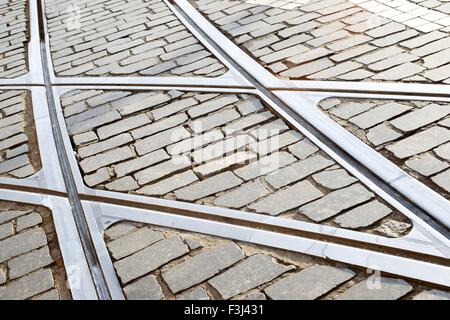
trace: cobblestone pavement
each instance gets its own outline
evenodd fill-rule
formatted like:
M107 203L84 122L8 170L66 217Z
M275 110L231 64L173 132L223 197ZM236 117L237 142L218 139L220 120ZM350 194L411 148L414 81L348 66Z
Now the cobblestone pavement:
M0 78L15 78L26 74L28 70L27 55L28 50L27 46L29 40L27 4L27 0L0 0Z
M400 236L408 231L411 226L406 218L371 192L301 134L292 129L265 106L254 96L242 94L193 93L174 91L128 92L91 90L67 92L61 99L67 124L86 185L96 188L198 203L322 223L347 228L373 232L392 237Z
M416 82L425 83L450 83L450 28L449 3L439 1L416 1L330 0L296 1L291 2L258 0L250 1L240 1L190 0L201 12L232 40L270 71L282 78L289 79ZM415 1L420 3L417 8L413 6ZM437 9L430 10L427 6Z
M348 300L355 299L371 300L382 299L388 300L407 299L450 299L450 292L417 284L411 281L397 278L382 274L377 279L367 271L292 252L265 247L242 242L236 242L217 237L127 222L123 222L114 225L105 231L105 236L110 254L127 299L145 299L158 300L165 299L190 300L237 299L250 300L281 299L285 300L342 299Z
M36 133L34 123L31 96L29 91L21 90L0 90L0 177L21 178L29 177L38 171L41 167Z
M319 105L321 109L352 133L387 157L417 178L447 198L450 198L450 104L446 103L418 101L405 101L358 99L342 99L331 98L322 101Z
M50 210L39 206L33 206L2 201L0 201L0 300L22 300L26 299L49 300L70 299L70 294L67 288L64 268L60 254Z
M204 77L216 77L225 73L228 69L218 60L199 42L162 1L158 0L147 1L141 0L134 1L100 0L67 1L63 0L45 0L46 12L54 70L57 76L177 76Z

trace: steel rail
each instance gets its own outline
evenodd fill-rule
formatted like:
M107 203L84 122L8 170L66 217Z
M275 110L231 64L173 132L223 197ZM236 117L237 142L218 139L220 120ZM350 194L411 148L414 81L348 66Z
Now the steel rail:
M96 289L99 300L110 300L111 298L107 283L100 264L90 232L86 217L84 212L70 165L65 149L62 134L60 130L60 125L58 119L56 107L53 94L53 90L49 72L49 66L46 59L47 53L44 30L44 11L42 5L42 1L37 0L38 17L40 33L40 45L43 73L49 112L52 127L52 131L60 166L61 168L69 202L70 203L80 239L90 271L92 279Z

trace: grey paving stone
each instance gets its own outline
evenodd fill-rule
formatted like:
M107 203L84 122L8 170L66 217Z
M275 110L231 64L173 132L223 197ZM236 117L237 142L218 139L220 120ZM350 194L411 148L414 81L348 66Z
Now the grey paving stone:
M305 159L319 150L314 144L307 139L304 139L288 147L289 152L291 153L298 158L302 160L304 160Z
M418 294L414 296L413 300L450 300L450 293L441 290L433 289L431 290L423 291Z
M13 224L11 223L0 224L0 240L8 237L14 234L14 231Z
M345 170L341 169L335 170L328 170L317 173L312 176L315 181L324 187L331 189L339 189L347 186L357 181L357 179L349 175ZM313 159L315 158L310 158Z
M366 204L362 205L343 214L334 219L333 221L345 228L355 229L369 226L390 214L393 211L388 207L376 200L374 200Z
M6 281L6 274L4 270L2 268L0 271L0 285L4 284Z
M408 62L379 73L375 74L371 79L378 80L382 80L391 81L400 80L417 74L425 70L425 68L415 63Z
M385 148L391 151L397 158L404 159L409 157L429 150L450 140L450 130L444 128L438 127L432 127L432 128L422 131L390 145Z
M75 125L69 125L68 128L69 134L73 135L83 133L91 130L95 128L118 120L121 118L120 114L116 111L112 111L89 119L81 122L79 122Z
M51 290L36 296L32 297L31 300L60 300L58 289L53 289Z
M50 255L48 246L45 246L40 249L36 250L30 252L14 258L8 261L9 277L11 279L15 279L34 271L40 268L45 267L53 263L53 259Z
M308 62L310 62L319 58L323 58L329 56L333 54L333 51L329 50L325 48L319 47L320 48L315 48L311 50L294 55L286 59L286 61L291 63L298 64L302 64ZM279 73L281 72L276 72Z
M92 187L107 181L111 178L109 173L108 168L101 168L92 174L84 176L84 180L87 185L87 186Z
M47 244L47 239L44 231L40 228L36 229L32 229L5 239L0 242L0 248L3 248L0 251L0 262L3 262L21 254L25 253L34 249L38 248Z
M369 110L376 106L372 103L366 102L349 102L338 106L330 111L330 113L340 118L345 120Z
M145 154L156 150L190 137L191 135L184 127L179 126L174 128L163 131L146 138L135 143L136 152L141 156Z
M449 161L450 161L450 143L445 143L447 144L444 144L435 149L434 148L434 153L441 158L446 160Z
M241 178L247 181L266 174L279 169L296 161L296 159L290 154L286 152L282 151L283 152L278 152L262 158L257 161L235 170L234 173Z
M81 145L95 141L98 139L97 134L96 136L95 132L89 131L91 132L86 132L81 134L75 135L73 136L73 140L76 145Z
M33 211L29 210L15 210L13 211L7 210L5 211L0 211L0 224L2 224L5 222L7 222L16 218L20 216L25 215Z
M42 218L40 214L36 212L33 212L25 216L18 217L16 221L16 231L19 232L27 228L29 228L37 225L41 223L42 223Z
M181 294L175 298L178 300L210 300L210 298L207 293L206 290L200 287L197 287L192 290L188 292Z
M280 190L250 205L249 208L258 212L273 215L278 215L286 211L299 207L304 204L321 197L323 194L308 181L301 181L296 184Z
M140 115L133 116L99 128L97 130L98 137L102 140L104 140L115 135L128 131L135 128L140 127L151 122L146 114L138 114Z
M334 66L334 63L329 60L330 59L325 58L323 59L322 59L306 63L301 65L282 72L279 76L286 77L299 78L312 74L330 67Z
M363 67L363 65L361 64L350 61L349 61L342 63L330 68L320 71L309 76L308 77L308 78L313 79L327 79L339 76L340 75L347 73L356 69Z
M129 233L130 232L136 229L136 227L130 222L120 222L109 227L104 233L110 240L113 240L118 238Z
M219 159L213 160L202 165L198 166L193 169L195 173L202 177L206 177L213 174L218 173L223 170L230 167L241 164L245 164L256 157L256 154L244 151L239 151L237 152Z
M394 126L404 132L409 132L420 128L437 121L442 118L450 114L450 105L430 104L422 108L409 113L405 115L395 119L389 122Z
M450 192L450 170L447 170L443 172L433 177L432 176L432 181L442 188L448 192Z
M143 187L135 192L140 194L151 195L160 195L158 196L164 195L172 191L188 185L199 180L192 170L187 171L173 175L165 179L160 181Z
M374 279L373 280L373 276L367 280L361 282L347 290L336 298L339 300L377 300L381 299L386 300L395 300L400 298L412 290L412 286L405 281L400 279L396 279L381 277Z
M138 189L140 187L139 186L135 180L131 177L130 176L126 176L118 179L106 184L105 187L108 190L113 191L126 192Z
M140 111L149 109L153 107L164 103L170 101L170 97L167 95L163 93L157 93L155 94L150 96L139 101L119 107L117 109L122 116L126 116L134 113Z
M220 129L215 129L201 134L195 135L194 137L183 140L177 143L171 145L167 147L168 153L172 155L177 154L181 154L185 153L189 151L198 149L203 146L222 139L225 138Z
M117 273L123 284L127 283L134 279L135 279L156 269L170 261L184 255L189 252L188 248L177 235L160 241L134 254L114 263Z
M252 292L238 298L238 300L267 300L266 296L261 292Z
M118 238L112 241L107 244L109 250L114 259L118 260L140 250L154 243L163 239L162 233L152 230L148 228L142 228L134 232L129 233Z
M333 165L333 161L325 158L320 155L316 155L318 156L311 157L305 160L298 161L285 167L278 170L266 176L265 179L273 188L278 189L294 182L301 180L314 173L326 168L327 167Z
M271 299L278 300L310 300L317 299L338 286L354 277L355 273L349 269L345 269L328 266L324 266L316 264L301 271L288 276L279 280L264 290L264 291Z
M448 168L450 165L447 163L438 159L430 154L426 154L414 157L405 162L406 166L426 177Z
M158 120L168 116L185 109L191 107L196 104L198 103L194 98L190 97L190 98L183 99L167 104L162 107L155 109L153 109L150 111L153 116L154 120ZM191 110L192 108L188 109Z
M255 181L244 184L238 188L231 191L219 197L214 201L214 205L221 206L238 209L265 196L269 194L269 192L259 180Z
M164 177L176 172L183 170L191 166L191 162L189 158L183 155L173 157L169 160L147 168L134 174L134 176L140 185L144 185L148 183Z
M6 173L26 165L29 164L29 160L28 155L22 155L15 158L4 161L0 163L0 174Z
M411 109L411 106L409 106L393 102L389 103L383 104L363 113L349 119L350 122L354 124L363 129L367 129L376 125L386 120L390 119Z
M9 285L0 287L0 300L24 300L38 294L46 291L50 289L54 286L54 282L51 270L49 269L42 269L31 274L27 276L21 278L16 281L9 283Z
M89 173L94 171L102 167L106 166L122 161L127 160L133 157L132 152L129 147L123 147L121 148L117 148L98 155L93 156L85 159L80 162L80 166L85 173Z
M82 147L78 149L78 155L82 158L86 158L90 156L110 150L114 148L120 147L133 141L133 139L129 133L125 133L115 136L106 140L95 143Z
M303 214L314 221L319 222L338 214L344 210L364 202L374 197L374 195L365 188L359 184L355 184L348 187L330 193L320 199L301 207L299 213Z
M175 191L175 195L177 199L184 200L194 201L216 193L233 188L241 184L243 181L231 172L224 172L217 175L211 177L207 179Z
M223 131L228 135L232 134L238 131L241 131L248 128L269 120L274 116L271 112L267 111L266 112L258 113L246 116L239 119L227 125L223 128Z
M369 141L375 146L379 146L380 145L397 139L402 136L402 134L394 130L388 125L386 123L382 123L378 125L369 129L366 136Z
M275 120L257 127L256 129L250 129L249 134L256 138L259 141L265 140L268 138L281 133L288 130L289 128L284 122L282 119L278 119L276 120Z
M128 300L160 300L165 297L161 288L156 279L154 275L148 275L124 287L123 290L125 295Z
M221 295L224 299L228 299L239 294L244 293L263 284L272 280L282 274L294 268L291 266L287 266L277 263L272 257L261 254L256 254L251 256L235 266L229 269L225 272L209 280L209 284L215 288Z
M271 153L291 144L295 143L303 137L299 132L292 130L283 133L279 135L272 136L265 140L256 142L250 145L250 149L254 152L257 153L261 156Z
M238 246L232 242L228 242L203 252L188 259L182 263L177 265L162 273L162 277L173 293L177 293L200 283L210 278L244 258L244 254Z
M161 149L147 154L141 157L124 162L118 164L113 167L117 177L122 177L134 172L138 171L143 168L151 166L156 163L169 159L171 157L163 150Z
M198 134L212 129L230 122L239 118L240 118L240 114L236 110L232 109L221 111L195 120L189 123L189 126L194 133Z
M183 113L168 117L152 123L133 130L132 129L131 133L134 139L140 139L165 130L171 128L175 127L182 124L188 120L187 115Z

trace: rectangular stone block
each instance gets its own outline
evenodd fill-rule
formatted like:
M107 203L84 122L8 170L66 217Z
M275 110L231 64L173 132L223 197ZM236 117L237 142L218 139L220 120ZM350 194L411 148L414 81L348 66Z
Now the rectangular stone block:
M315 187L308 181L301 181L294 185L278 191L249 206L249 208L257 212L275 216L292 209L299 207L304 204L323 196L322 192Z
M288 276L279 280L264 290L264 291L271 299L278 300L313 300L318 298L337 287L341 284L349 280L356 275L354 272L348 269L343 269L329 266L325 266L316 264L297 273Z
M225 172L220 174L213 176L207 179L194 184L175 191L175 195L177 199L190 201L194 201L205 197L237 186L241 184L242 180L240 179L231 172Z
M374 194L370 192L360 184L355 184L348 187L330 193L318 200L304 206L299 209L299 213L303 214L314 221L319 222L338 214L344 210L350 208L373 198Z
M182 256L189 252L188 248L178 236L174 236L155 243L152 245L134 254L114 263L114 266L120 279L123 284L127 283L160 267L172 260Z
M228 299L237 295L248 291L265 283L270 281L293 268L293 267L280 264L270 256L262 254L256 254L251 256L232 268L210 280L209 284L215 288L221 295L223 299Z
M162 273L163 278L173 293L176 293L198 284L210 278L244 258L244 254L240 248L233 242L228 242L226 243L205 251L192 257Z

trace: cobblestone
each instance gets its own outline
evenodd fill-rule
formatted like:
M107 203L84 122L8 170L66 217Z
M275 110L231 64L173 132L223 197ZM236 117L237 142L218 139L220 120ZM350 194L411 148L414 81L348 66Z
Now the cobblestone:
M314 221L321 221L331 217L341 212L341 211L349 208L371 199L374 195L370 192L360 185L356 184L333 192L318 200L302 207L299 209L301 213L307 216Z
M393 279L389 278L381 277L378 282L380 287L376 289L372 288L372 287L368 280L359 283L348 290L338 297L338 299L343 300L375 300L379 299L390 300L395 300L400 298L404 295L411 291L412 287L406 281L399 279Z
M45 0L45 7L50 43L50 48L55 72L57 76L159 76L214 77L219 76L227 72L227 68L204 47L177 18L173 12L163 2L156 6L154 1L149 2L142 0L134 1L130 4L124 0L118 1L102 1L98 3L91 1L85 2L82 6L76 1ZM180 62L195 51L205 53L209 57L188 66ZM130 14L137 17L134 21L130 21ZM76 20L77 14L81 14L82 19ZM118 15L122 10L126 10L126 14ZM76 36L70 33L76 29ZM64 63L64 70L58 67ZM210 70L205 67L216 66ZM65 30L65 34L60 31ZM0 65L2 60L0 55Z
M354 272L348 269L341 269L328 266L315 265L296 273L288 276L276 282L272 285L265 289L265 293L272 299L277 300L311 300L316 299L335 288L344 282L352 278L355 274ZM317 279L321 277L320 285L317 285Z
M229 267L244 258L244 254L238 246L232 243L228 243L199 254L172 268L162 274L163 279L166 282L173 293L178 293L178 292L198 284L212 277L224 269Z
M450 62L445 54L450 46L448 31L448 10L440 3L431 9L414 4L414 9L407 9L408 4L401 5L398 1L383 2L379 1L344 1L336 4L332 1L299 2L273 5L262 1L247 3L243 0L218 1L227 5L210 11L211 2L202 0L191 0L192 4L202 13L219 29L269 71L282 78L294 79L370 81L392 81L434 83L441 83L449 80L448 66ZM276 8L276 14L271 13ZM230 20L230 24L223 23Z
M0 5L0 22L1 28L0 39L0 78L4 78L8 79L15 78L25 75L28 71L28 65L27 60L29 36L29 27L28 4L26 0L18 0L14 1L10 0L4 0Z
M51 219L51 212L47 208L21 203L14 203L1 200L0 205L0 291L0 300L14 300L37 299L51 290L55 292L47 299L70 299L70 294L66 285L66 278L60 252L58 246L57 239Z
M369 299L404 299L408 292L420 292L413 297L419 299L448 299L448 292L401 279L381 277L380 289L371 288L377 281L368 276L363 270L359 271L351 266L340 263L337 267L327 259L321 259L306 255L240 241L235 241L208 235L137 223L131 223L137 230L148 229L163 235L166 240L176 238L185 243L195 241L203 244L184 256L179 256L178 247L166 248L165 254L173 258L161 263L158 255L142 255L134 262L143 266L148 266L140 278L129 284L121 284L126 299L202 300L219 299L236 299L240 300L257 299L265 300L267 296L272 299L292 299L296 300L313 299L351 299L361 297ZM105 232L115 234L124 225L123 230L130 230L130 222L119 222ZM120 270L117 266L128 258L124 258L113 263L120 277ZM138 255L142 250L133 254ZM110 241L108 236L106 242Z
M85 183L91 188L195 203L205 205L236 209L246 212L275 215L285 218L310 220L299 208L315 200L328 199L333 192L342 192L359 181L338 165L314 144L297 131L292 129L257 97L249 94L169 91L112 92L99 90L95 94L78 91L69 92L62 96L63 114L66 109L73 110L74 103L84 105L83 109L77 113L66 116L66 122L73 125L96 117L100 119L113 111L120 111L118 119L105 125L117 129L100 132L102 125L88 130L90 137L82 144L77 144L79 135L69 132ZM369 199L336 209L333 201L326 202L321 210L332 211L338 216L364 205ZM216 126L207 121L208 127L196 128L195 122L212 116L219 121ZM372 232L384 222L381 218L366 227L361 226L356 229L365 232ZM377 105L370 102L356 112L344 112L340 114L361 115ZM358 189L349 188L348 197L357 199L360 193ZM340 226L335 221L318 219L320 223L333 226ZM224 111L233 114L233 121L224 120ZM385 218L395 214L398 220L401 214L389 206L391 212ZM372 216L384 216L385 210L381 207ZM339 99L329 107L330 112L339 106ZM135 119L146 119L135 124ZM370 199L376 196L370 193Z
M4 177L20 179L29 177L39 171L41 167L39 156L39 150L37 144L37 137L34 126L33 114L33 110L30 93L28 91L0 90L0 177Z
M128 285L123 289L126 297L129 300L161 300L164 296L162 290L155 277L150 275Z
M363 99L359 100L340 99L338 104L331 108L323 109L322 102L318 105L335 120L341 124L348 130L355 133L358 137L398 165L403 169L441 194L445 197L449 197L449 187L446 183L447 179L445 171L450 165L447 145L450 138L448 129L445 125L450 113L450 107L447 103L424 101L412 101L404 100L400 101ZM376 120L371 111L386 105L393 109L398 109L389 111L389 115L385 112L384 122L363 131L355 131L354 124L350 122L357 117L361 119L367 119L367 126L365 122L360 126L365 128L380 120ZM360 105L365 106L356 117L350 118L344 116L339 112L349 105Z
M276 262L274 259L268 256L260 254L256 254L248 258L234 267L208 281L221 295L224 299L228 299L238 294L243 293L260 285L272 280L282 274L294 268L290 266L285 266Z

